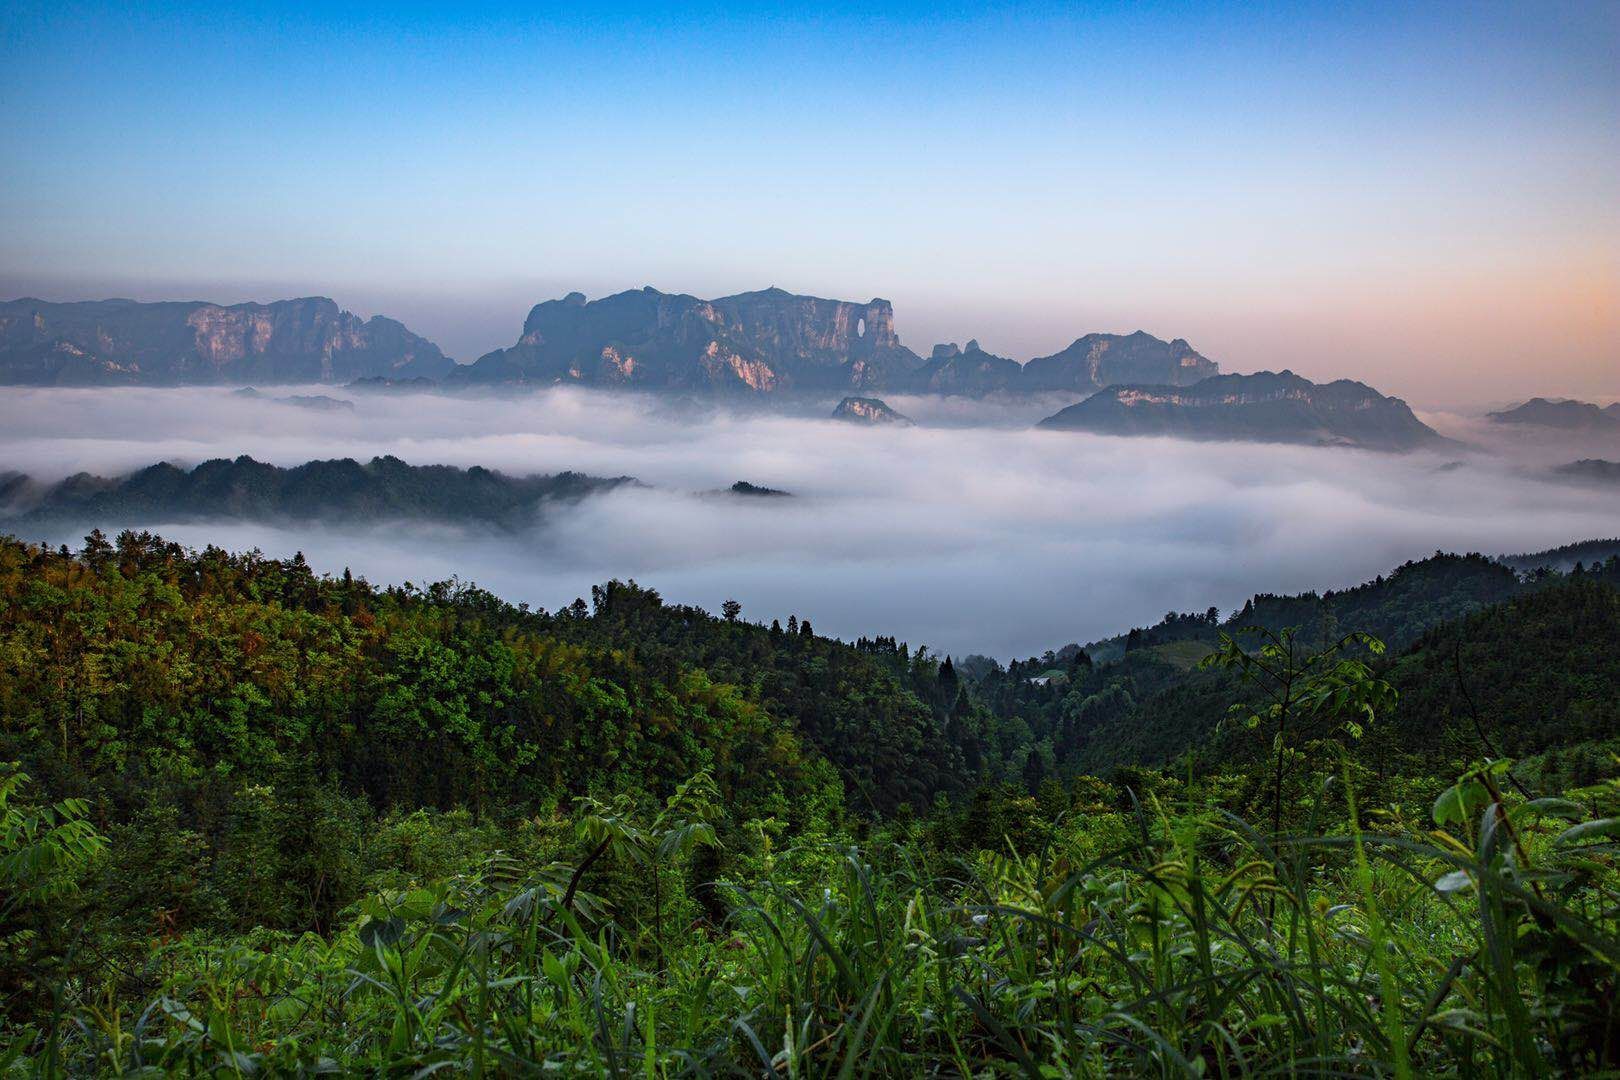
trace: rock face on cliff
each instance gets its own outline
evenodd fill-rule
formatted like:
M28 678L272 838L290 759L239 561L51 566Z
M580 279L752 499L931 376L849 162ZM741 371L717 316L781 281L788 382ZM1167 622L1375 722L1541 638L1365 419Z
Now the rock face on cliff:
M451 375L456 383L567 383L752 394L831 390L886 385L912 372L922 361L896 337L891 304L878 298L864 304L795 295L776 288L710 300L646 288L588 302L580 292L532 308L516 345L490 353Z
M436 346L389 318L360 319L324 297L225 306L196 302L143 303L129 300L53 303L30 299L0 302L0 383L43 385L168 385L230 382L285 383L344 382L361 377L442 377L454 365Z
M1585 431L1620 431L1620 402L1603 408L1591 403L1564 399L1548 399L1537 397L1511 409L1488 414L1493 422Z
M1021 388L1032 392L1055 391L1089 391L1123 383L1179 386L1190 385L1220 373L1218 364L1199 354L1183 339L1166 342L1140 330L1127 335L1093 333L1080 338L1059 353L1030 360L1022 370Z
M893 409L879 398L849 396L842 399L832 413L833 419L864 425L889 425L912 426L914 421Z
M1178 437L1355 446L1386 450L1403 450L1443 441L1440 435L1417 419L1402 400L1381 395L1365 384L1344 380L1318 385L1289 371L1215 376L1185 388L1161 385L1126 385L1109 387L1041 422L1041 427L1119 435L1166 435Z

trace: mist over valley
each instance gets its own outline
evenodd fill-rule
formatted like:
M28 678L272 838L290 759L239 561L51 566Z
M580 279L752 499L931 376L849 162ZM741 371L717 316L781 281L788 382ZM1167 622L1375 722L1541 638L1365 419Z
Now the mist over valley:
M379 583L469 578L509 600L556 609L610 578L633 578L677 601L714 609L734 597L748 620L811 618L820 632L848 638L878 632L943 651L1014 657L1151 623L1170 610L1234 609L1257 591L1289 592L1352 585L1434 551L1533 551L1616 532L1620 492L1549 480L1551 466L1604 451L1578 439L1529 446L1516 426L1498 446L1483 442L1500 424L1424 414L1462 442L1401 455L1343 448L1105 436L1031 428L1053 402L896 394L889 402L918 426L855 426L804 408L797 416L710 401L679 404L662 397L565 387L510 394L376 394L325 390L354 409L307 410L221 388L15 388L0 396L0 468L45 486L80 473L119 478L164 461L183 468L243 455L282 468L341 458L492 470L512 479L568 473L636 481L579 492L534 518L444 513L391 515L270 511L164 514L152 511L23 517L10 531L73 546L90 526L147 528L182 543L305 555L320 572L352 571ZM713 497L740 481L790 493L792 498Z

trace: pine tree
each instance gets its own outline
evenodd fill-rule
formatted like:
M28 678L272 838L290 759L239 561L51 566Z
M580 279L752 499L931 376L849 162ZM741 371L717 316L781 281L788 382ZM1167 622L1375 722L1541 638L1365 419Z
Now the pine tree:
M960 752L966 769L970 777L976 777L981 770L983 761L980 741L971 719L971 706L967 691L964 687L958 693L947 723L947 738Z
M85 538L85 544L81 556L84 562L97 572L113 556L113 548L100 529L96 527Z
M1024 785L1030 794L1036 794L1046 777L1046 766L1038 748L1032 747L1027 756L1023 772Z

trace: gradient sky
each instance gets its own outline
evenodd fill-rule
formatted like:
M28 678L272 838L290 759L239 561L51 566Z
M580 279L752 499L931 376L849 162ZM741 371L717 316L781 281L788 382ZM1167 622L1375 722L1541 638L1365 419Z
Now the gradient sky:
M393 314L464 361L514 340L529 305L577 287L592 295L645 284L708 296L766 286L896 304L899 334L913 348L970 337L1017 359L1056 350L1086 331L1139 329L1186 339L1233 370L1288 366L1314 377L1353 376L1430 406L1475 404L1540 393L1620 398L1620 3L1491 5L880 5L818 4L811 16L766 6L536 5L107 5L11 0L0 15L0 296L246 299L322 293L359 312Z

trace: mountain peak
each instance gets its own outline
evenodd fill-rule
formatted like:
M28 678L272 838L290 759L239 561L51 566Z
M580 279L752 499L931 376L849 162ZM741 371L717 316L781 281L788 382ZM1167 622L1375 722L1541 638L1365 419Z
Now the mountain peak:
M1059 391L1090 392L1114 384L1133 383L1186 386L1219 373L1219 365L1198 353L1181 337L1167 343L1141 329L1124 335L1092 333L1078 339L1059 353L1033 359L1024 368L1023 388L1043 392Z
M850 396L842 399L832 413L832 419L870 426L886 425L912 426L914 421L894 409L878 398Z

